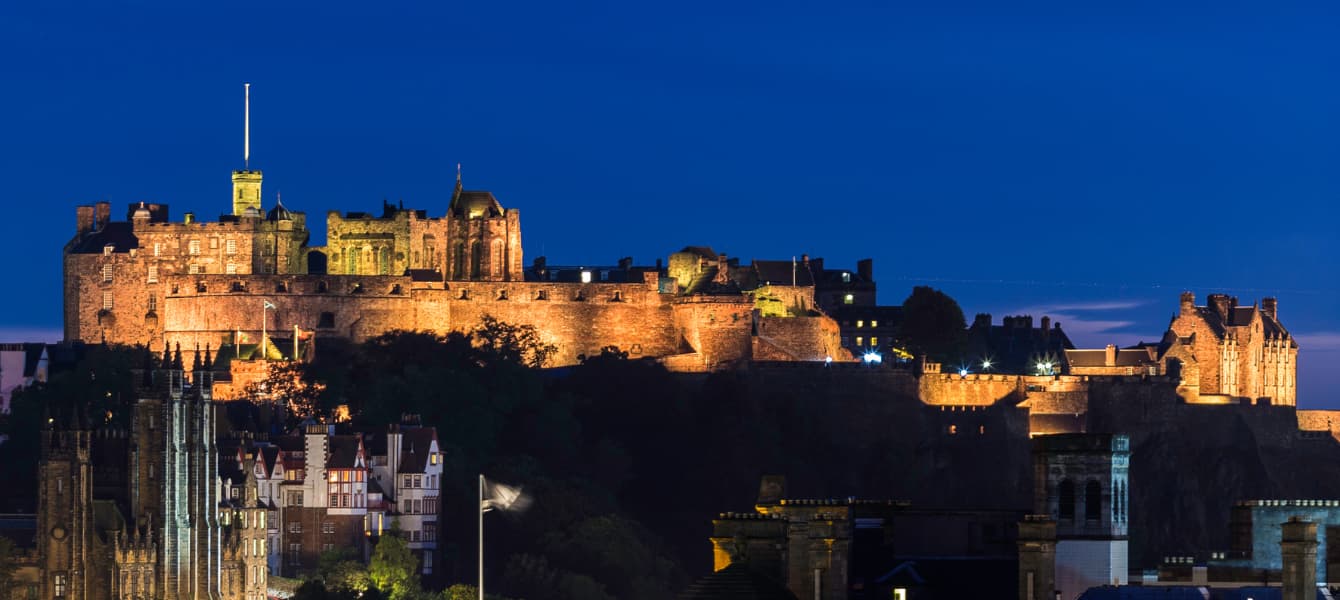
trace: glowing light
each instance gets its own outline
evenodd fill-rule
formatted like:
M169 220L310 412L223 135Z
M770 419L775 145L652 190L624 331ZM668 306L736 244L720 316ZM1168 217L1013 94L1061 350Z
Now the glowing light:
M877 364L882 363L882 357L879 353L871 351L866 353L861 357L863 361L868 364Z
M585 270L581 272L581 283L590 283L592 278L592 272Z
M982 366L983 370L988 369L992 366L992 362L988 359L982 361Z
M833 360L831 356L826 356L824 361L826 365L831 364Z
M965 367L966 368L961 368L958 372L958 374L962 377L967 376L965 375L969 374L969 370Z

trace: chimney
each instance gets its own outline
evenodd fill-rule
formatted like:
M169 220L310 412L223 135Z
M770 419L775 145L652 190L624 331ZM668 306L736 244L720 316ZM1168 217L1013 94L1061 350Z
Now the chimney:
M631 268L633 263L632 257L624 257L618 260L618 267L623 270L627 270Z
M1195 294L1190 291L1184 291L1180 297L1180 316L1188 316L1195 312Z
M78 206L76 209L77 225L77 233L88 233L93 231L94 223L94 207L90 206Z
M100 228L106 225L110 219L110 203L105 201L96 203L95 208L95 220L94 224L95 228Z
M801 263L805 265L809 265L809 259L808 254L802 254L801 257Z
M1050 340L1050 318L1044 315L1041 319L1040 326L1042 337L1044 345L1048 344Z
M1261 305L1261 310L1266 314L1273 319L1278 320L1277 311L1277 299L1273 297L1267 297L1262 300Z
M655 263L655 267L658 272L662 270L663 268L663 261L661 258L657 258Z
M858 275L866 282L873 282L873 259L868 258L858 261L857 266Z
M1105 349L1105 366L1110 367L1116 367L1117 346L1113 344L1108 344Z
M1205 299L1210 302L1210 307L1213 307L1215 312L1219 313L1219 319L1229 320L1229 296L1218 293L1213 293Z
M1317 551L1317 524L1303 520L1298 516L1291 516L1287 522L1281 525L1282 584L1282 600L1315 600L1318 587L1316 567Z
M986 313L979 313L974 317L973 327L978 328L988 328L991 326L992 318L990 314Z

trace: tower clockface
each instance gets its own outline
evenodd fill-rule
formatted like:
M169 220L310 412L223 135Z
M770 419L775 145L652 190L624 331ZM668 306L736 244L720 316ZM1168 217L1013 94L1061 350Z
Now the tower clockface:
M63 540L66 536L66 531L63 527L57 526L51 529L51 535L54 539L59 540Z

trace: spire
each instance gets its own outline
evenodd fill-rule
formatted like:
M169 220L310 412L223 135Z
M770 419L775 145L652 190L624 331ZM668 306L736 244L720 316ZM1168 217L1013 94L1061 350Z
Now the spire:
M180 348L180 343L175 344L175 351L172 360L172 368L176 370L182 370L183 366Z
M205 348L204 361L203 368L208 371L213 371L213 363L210 348L211 347L207 344Z
M192 368L192 372L197 372L201 371L202 364L199 344L197 343L195 347Z
M250 83L244 83L244 170L249 170L249 138L250 140L249 127L249 91Z
M460 196L463 189L462 184L461 163L457 162L456 180L452 200L452 204L454 205L456 201Z
M153 379L153 353L146 349L144 353L144 358L142 368L142 377L141 384L144 388L148 388L152 387Z
M167 369L171 368L172 361L170 344L165 341L164 344L164 351L159 368L163 369Z

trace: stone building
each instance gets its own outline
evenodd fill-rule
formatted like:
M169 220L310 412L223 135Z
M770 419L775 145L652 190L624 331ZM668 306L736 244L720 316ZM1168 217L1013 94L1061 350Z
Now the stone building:
M471 331L486 314L517 325L536 325L545 341L559 347L552 362L567 365L614 345L634 356L660 359L671 369L693 371L718 369L753 359L814 361L847 359L835 322L815 307L815 280L780 277L779 260L744 265L704 248L673 254L668 268L623 266L620 271L637 277L606 278L586 268L577 279L545 277L545 269L524 270L518 210L505 208L490 192L464 190L459 179L442 216L384 203L381 216L329 213L327 245L310 247L305 215L279 203L262 213L260 170L234 171L232 212L213 222L198 221L189 213L181 222L170 221L167 204L132 204L126 221L112 221L109 203L78 207L75 234L64 249L65 339L75 341L216 348L244 337L259 341L263 330L315 332L315 337L344 337L359 341L393 330Z
M193 383L188 381L178 353L166 368L146 372L145 386L134 408L131 430L96 430L77 420L66 427L44 430L38 494L38 564L42 575L38 598L105 599L122 598L262 600L266 588L264 511L257 508L254 480L221 478L214 438L214 405L209 395L208 366L193 368Z
M1296 402L1297 344L1278 319L1278 301L1274 298L1264 298L1260 305L1240 306L1237 298L1221 294L1209 294L1206 306L1196 306L1194 293L1185 292L1181 295L1179 312L1172 320L1164 340L1163 361L1171 372L1179 372L1182 382L1178 392L1192 402L1227 402L1237 398L1262 399L1272 404L1295 406Z
M1054 584L1063 600L1073 600L1091 587L1107 585L1126 585L1128 578L1128 491L1130 448L1128 436L1107 434L1063 434L1042 436L1033 439L1034 473L1034 513L1055 523Z

